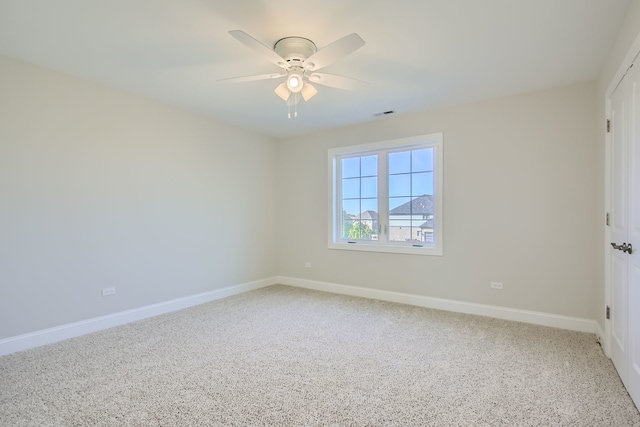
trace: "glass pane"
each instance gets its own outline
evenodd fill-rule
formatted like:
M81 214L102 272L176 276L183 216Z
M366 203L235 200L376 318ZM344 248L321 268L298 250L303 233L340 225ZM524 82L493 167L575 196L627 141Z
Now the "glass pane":
M390 220L389 229L389 241L404 242L411 240L411 228L408 221L402 220Z
M401 175L393 175L389 176L389 196L392 197L403 196L407 196L411 195L411 174L403 174Z
M426 215L427 217L428 218L421 221L419 221L419 226L423 231L423 233L433 231L434 224L433 215Z
M425 172L421 173L416 173L412 174L412 196L433 195L433 172Z
M389 197L389 208L390 210L389 215L406 214L410 214L411 201L411 197Z
M360 158L358 157L351 158L341 159L341 172L342 178L356 177L360 176Z
M416 172L433 171L433 148L417 150L412 151L412 172Z
M355 221L352 227L349 231L347 238L350 239L354 240L362 238L361 237L361 231L360 224L358 221Z
M361 211L360 208L360 202L359 198L354 200L343 200L342 204L343 210L344 211L346 215L348 215L352 218L358 219Z
M361 182L362 188L361 193L361 197L368 198L377 197L378 192L377 183L377 177L372 177L370 178L362 178Z
M361 213L366 211L370 211L376 213L377 215L377 207L378 203L377 198L372 198L370 199L362 199L361 202L361 209L362 209Z
M416 229L419 230L421 229L423 225L428 221L424 219L422 219L422 216L420 216L420 219L416 219L415 216L413 220L411 220L411 226Z
M421 244L422 242L421 237L421 233L420 228L412 227L411 226L410 235L410 236L407 241L413 244Z
M362 199L362 208L361 219L362 227L365 237L366 238L375 240L378 236L378 214L377 210L378 202L378 198L372 199Z
M352 199L360 197L360 178L349 178L347 179L342 179L342 199Z
M410 151L391 153L388 156L388 166L389 174L406 173L411 172L411 160Z
M378 160L378 156L376 155L361 157L361 176L377 176Z
M354 221L352 228L349 233L349 238L353 239L370 240L372 239L373 231L370 221L361 221Z
M432 214L433 214L433 196L422 196L413 198L412 202L412 206L411 215L419 215L419 218L425 218Z
M434 238L434 233L431 231L427 231L423 233L423 241L426 243L434 243L435 239Z
M347 239L348 238L354 222L353 218L352 218L343 211L343 215L341 219L341 238Z
M371 240L377 238L378 220L378 183L377 178L378 154L359 157L344 158L340 160L341 171L342 200L341 237L347 239Z

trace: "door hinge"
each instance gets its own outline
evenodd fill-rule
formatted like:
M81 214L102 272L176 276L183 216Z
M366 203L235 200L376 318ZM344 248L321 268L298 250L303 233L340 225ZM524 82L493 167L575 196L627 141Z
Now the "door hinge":
M607 119L606 122L606 132L610 132L611 128L611 124L610 119Z
M609 226L610 224L610 215L607 211L606 216L606 226Z
M608 306L606 306L606 319L610 319L610 307Z

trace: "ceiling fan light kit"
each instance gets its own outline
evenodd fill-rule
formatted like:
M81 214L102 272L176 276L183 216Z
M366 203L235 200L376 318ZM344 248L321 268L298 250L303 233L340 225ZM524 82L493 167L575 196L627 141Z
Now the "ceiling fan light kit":
M318 93L317 89L309 83L306 83L300 92L304 100L307 101L312 98L312 97Z
M319 50L311 40L301 37L286 37L276 41L273 50L241 30L234 30L229 33L241 43L264 56L271 62L285 70L285 74L268 74L231 78L222 80L234 82L242 82L285 77L285 81L279 84L274 91L289 107L289 118L291 118L290 108L293 104L294 110L294 117L297 117L297 106L300 94L306 102L319 92L310 82L330 87L348 90L356 90L364 87L368 83L347 77L324 73L316 73L315 71L325 67L360 48L366 43L358 34L353 33L338 40Z
M286 82L283 82L275 88L274 92L284 101L288 100L291 94L291 93L287 87L287 86Z
M296 93L300 92L304 86L303 77L303 72L297 70L289 73L289 74L286 80L287 87L291 92Z

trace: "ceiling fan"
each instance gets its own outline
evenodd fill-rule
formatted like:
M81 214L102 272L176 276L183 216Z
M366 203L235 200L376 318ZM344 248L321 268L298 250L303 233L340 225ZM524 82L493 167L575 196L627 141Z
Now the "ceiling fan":
M312 98L319 91L310 83L315 83L330 87L348 90L358 90L369 84L360 80L333 74L323 73L317 71L354 52L365 44L364 40L357 34L353 33L335 41L319 50L311 40L301 37L286 37L277 41L272 49L262 43L241 30L233 30L228 33L246 46L262 55L268 60L283 69L283 72L222 79L218 81L242 82L271 79L286 78L273 91L291 107L292 103L296 109L293 117L297 117L298 94L306 101Z

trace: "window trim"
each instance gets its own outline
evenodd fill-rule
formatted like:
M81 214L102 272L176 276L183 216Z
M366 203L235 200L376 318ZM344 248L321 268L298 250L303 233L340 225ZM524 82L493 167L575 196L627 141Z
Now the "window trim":
M432 133L423 135L334 148L328 150L328 248L333 249L422 255L443 256L443 133ZM420 247L376 241L372 244L367 241L359 240L354 243L348 243L339 238L339 232L336 224L340 222L338 208L338 200L337 159L341 156L347 154L363 154L384 150L411 149L415 147L429 145L434 148L434 192L433 196L435 221L434 228L435 243L431 245ZM379 182L379 194L385 194L388 179L388 175L383 182Z

